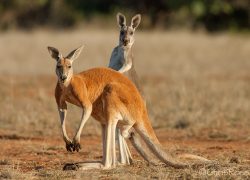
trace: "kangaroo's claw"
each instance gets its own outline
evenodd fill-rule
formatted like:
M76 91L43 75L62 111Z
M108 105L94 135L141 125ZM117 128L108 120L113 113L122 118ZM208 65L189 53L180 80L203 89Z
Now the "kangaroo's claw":
M71 143L66 143L66 148L68 152L73 152L74 150L74 145Z
M75 151L79 152L79 151L81 148L80 143L76 142L74 142L73 145L73 151Z

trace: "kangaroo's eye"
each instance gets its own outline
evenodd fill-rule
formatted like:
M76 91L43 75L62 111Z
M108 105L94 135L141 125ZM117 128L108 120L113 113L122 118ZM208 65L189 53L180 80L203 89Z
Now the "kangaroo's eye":
M131 30L130 35L133 35L133 31L132 32Z
M57 65L57 68L61 68L61 65Z
M68 66L68 68L71 68L71 66Z
M124 35L124 32L122 31L119 33L122 35Z

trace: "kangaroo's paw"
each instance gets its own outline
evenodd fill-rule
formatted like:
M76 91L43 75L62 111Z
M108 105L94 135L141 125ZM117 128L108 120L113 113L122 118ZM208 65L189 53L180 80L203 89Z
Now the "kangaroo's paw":
M66 142L66 148L68 152L73 152L74 150L74 146L72 142Z
M68 163L64 165L63 170L83 170L98 169L106 169L101 162L84 162L80 163Z
M75 151L79 152L80 148L81 150L81 146L79 142L80 141L73 140L72 147L73 145L73 151Z
M81 145L79 143L75 143L73 149L75 151L79 152L80 148L81 150Z

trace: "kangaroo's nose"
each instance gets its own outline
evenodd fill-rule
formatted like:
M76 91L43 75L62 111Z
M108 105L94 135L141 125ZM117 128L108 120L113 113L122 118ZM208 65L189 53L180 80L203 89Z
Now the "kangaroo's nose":
M124 39L123 41L124 45L126 45L130 42L129 41L128 39Z
M66 75L62 75L61 79L64 80L68 79L67 78L67 76Z

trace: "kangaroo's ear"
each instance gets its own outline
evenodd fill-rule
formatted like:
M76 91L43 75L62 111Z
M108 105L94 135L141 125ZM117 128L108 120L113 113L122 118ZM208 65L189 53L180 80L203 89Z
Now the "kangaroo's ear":
M117 22L120 27L126 26L126 17L121 13L117 13Z
M141 16L142 15L138 14L134 16L131 21L131 26L135 29L138 27L141 21Z
M78 58L84 46L80 46L80 47L74 50L68 54L66 58L72 61L73 61Z
M59 53L58 49L57 49L53 47L47 47L50 54L52 58L55 58L53 59L57 60L61 57L63 56Z

